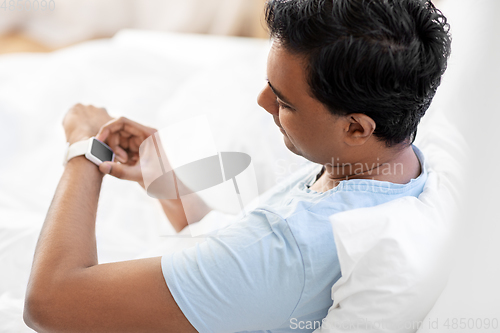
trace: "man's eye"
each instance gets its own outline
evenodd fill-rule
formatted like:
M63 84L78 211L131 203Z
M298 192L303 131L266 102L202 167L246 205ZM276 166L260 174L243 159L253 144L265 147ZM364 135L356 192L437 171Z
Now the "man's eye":
M277 100L276 102L277 102L279 108L282 109L291 109L289 106L281 103Z

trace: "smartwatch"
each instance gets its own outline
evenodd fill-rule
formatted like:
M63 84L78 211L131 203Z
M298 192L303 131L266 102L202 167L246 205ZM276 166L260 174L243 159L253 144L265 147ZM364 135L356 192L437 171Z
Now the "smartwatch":
M99 166L103 162L109 161L113 162L115 155L111 148L109 146L93 137L92 138L82 141L77 142L71 145L67 144L66 150L64 156L63 166L65 166L69 160L75 157L83 155L90 161Z

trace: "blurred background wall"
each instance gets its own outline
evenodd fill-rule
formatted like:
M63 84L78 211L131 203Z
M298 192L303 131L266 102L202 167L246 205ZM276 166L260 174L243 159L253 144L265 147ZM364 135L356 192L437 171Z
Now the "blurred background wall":
M263 20L263 11L265 0L99 0L27 0L11 1L7 0L0 9L0 53L21 52L46 52L87 40L110 37L122 28L132 28L165 31L252 37L267 37Z

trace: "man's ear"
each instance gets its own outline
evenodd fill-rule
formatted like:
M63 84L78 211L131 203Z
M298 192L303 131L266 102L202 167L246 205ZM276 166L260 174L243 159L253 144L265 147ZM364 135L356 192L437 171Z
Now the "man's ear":
M358 113L355 113L346 115L346 125L345 142L350 146L358 146L364 144L372 135L376 127L375 121L370 117L364 114Z

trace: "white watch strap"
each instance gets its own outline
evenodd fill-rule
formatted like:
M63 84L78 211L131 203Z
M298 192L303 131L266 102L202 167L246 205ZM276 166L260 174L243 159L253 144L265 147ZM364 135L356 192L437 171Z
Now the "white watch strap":
M91 143L92 138L89 139L77 142L69 146L65 155L64 163L62 164L66 165L68 161L77 156L84 155L86 154L89 148L89 144Z

